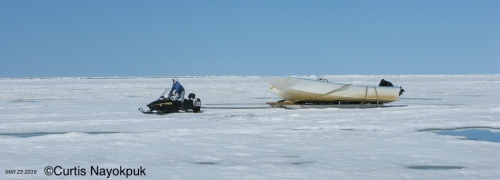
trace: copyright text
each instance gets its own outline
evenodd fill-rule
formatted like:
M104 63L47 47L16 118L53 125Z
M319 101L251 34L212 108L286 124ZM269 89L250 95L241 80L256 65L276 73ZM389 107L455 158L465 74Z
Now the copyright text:
M146 176L146 169L141 166L138 168L126 168L121 166L114 168L107 168L96 166L90 166L89 171L85 168L79 166L71 167L71 168L59 166L51 167L53 166L45 166L44 173L48 176L54 175L57 176L84 176L88 175L93 176L99 176L108 178L111 176L125 176L127 179L130 176Z

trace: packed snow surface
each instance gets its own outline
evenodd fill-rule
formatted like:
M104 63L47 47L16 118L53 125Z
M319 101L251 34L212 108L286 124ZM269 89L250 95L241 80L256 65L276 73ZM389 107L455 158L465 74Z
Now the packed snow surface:
M500 179L500 143L470 140L461 137L441 135L432 132L440 129L481 128L500 131L500 75L425 75L326 76L330 81L356 84L375 85L383 78L406 90L400 100L386 105L407 105L387 108L359 109L311 109L293 110L270 108L264 103L279 100L278 96L271 91L268 84L259 77L177 77L188 93L195 93L202 101L202 113L180 113L164 115L149 115L140 113L137 109L157 99L165 89L171 86L170 77L96 78L56 78L0 79L0 179L55 179L54 175L48 176L44 174L45 166L86 169L86 176L72 174L64 179L101 179L107 176L90 176L90 166L108 168L145 168L146 175L139 178L158 179L406 179ZM8 174L6 170L37 170L37 174ZM110 179L122 179L126 177L110 175Z

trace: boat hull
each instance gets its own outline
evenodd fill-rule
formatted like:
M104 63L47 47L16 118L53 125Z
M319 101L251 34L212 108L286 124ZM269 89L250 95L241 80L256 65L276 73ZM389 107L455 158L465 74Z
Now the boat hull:
M279 96L283 99L292 102L315 103L332 103L339 102L362 103L373 103L382 104L397 101L399 98L400 87L380 86L374 86L356 85L340 83L336 83L291 77L264 77L262 78L271 85L271 89Z

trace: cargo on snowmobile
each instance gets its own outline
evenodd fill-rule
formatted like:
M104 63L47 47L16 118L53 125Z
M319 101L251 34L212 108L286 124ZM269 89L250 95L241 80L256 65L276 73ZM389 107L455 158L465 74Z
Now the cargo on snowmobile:
M145 114L161 114L159 115L171 113L178 112L181 110L185 112L189 112L189 110L191 110L195 113L199 113L201 108L201 101L199 98L195 98L195 94L191 93L188 95L188 99L184 99L184 109L180 100L173 100L172 101L173 97L169 95L168 97L161 96L159 99L148 104L149 109L150 110L146 111L139 107L139 111Z

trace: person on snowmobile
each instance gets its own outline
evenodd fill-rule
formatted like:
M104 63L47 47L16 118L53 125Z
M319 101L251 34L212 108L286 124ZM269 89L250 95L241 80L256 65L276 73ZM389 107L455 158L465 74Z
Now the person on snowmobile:
M182 101L181 102L181 106L183 110L184 108L184 94L185 94L183 86L179 83L177 79L172 79L172 81L173 83L171 88L167 99L173 96L175 98L171 99L175 101L178 100ZM163 98L166 90L162 96Z

